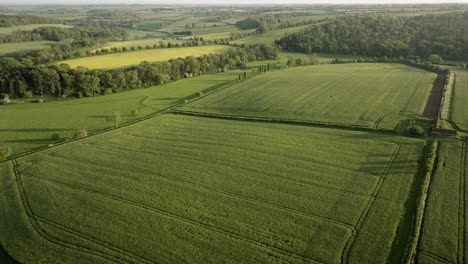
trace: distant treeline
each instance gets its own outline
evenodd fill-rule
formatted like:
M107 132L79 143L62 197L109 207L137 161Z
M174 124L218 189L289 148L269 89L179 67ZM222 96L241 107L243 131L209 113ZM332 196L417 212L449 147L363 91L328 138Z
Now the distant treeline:
M320 52L364 55L368 56L407 57L411 55L426 58L432 54L437 54L446 59L468 59L468 12L437 15L431 15L408 17L360 15L338 17L328 22L314 25L302 31L287 35L275 43L286 50L303 52L307 53Z
M0 27L9 27L25 25L32 24L51 24L60 23L60 22L54 19L42 17L33 16L25 15L10 15L0 14Z
M313 19L305 20L297 22L291 22L288 17L284 14L276 14L274 15L268 15L255 18L247 18L243 20L236 22L236 26L241 30L256 29L256 33L262 34L269 31L287 28L315 23L318 21Z
M232 49L224 54L215 54L205 55L197 58L193 57L175 59L167 62L159 62L153 63L145 62L133 67L105 70L90 70L80 67L72 70L67 64L55 65L32 65L10 58L0 58L0 94L6 94L12 97L53 96L61 97L74 96L92 96L119 92L125 90L134 89L162 84L183 78L187 78L206 73L227 71L228 69L245 67L245 62L251 61L276 59L278 52L277 47L262 45L253 47Z
M92 41L96 39L122 39L127 36L125 31L114 27L99 27L81 26L79 27L68 28L50 27L43 27L35 29L31 31L20 31L9 34L0 34L0 43L2 43L32 41L42 40L59 41L79 42L80 41Z

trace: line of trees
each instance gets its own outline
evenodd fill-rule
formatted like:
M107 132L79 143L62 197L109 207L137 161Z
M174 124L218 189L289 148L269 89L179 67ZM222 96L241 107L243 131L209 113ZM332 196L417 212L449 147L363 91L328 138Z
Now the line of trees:
M52 24L59 23L59 21L55 20L55 19L42 17L26 15L10 15L0 14L0 27L10 27L23 25L34 24Z
M222 72L235 68L245 68L245 62L252 61L277 59L278 49L272 46L260 45L255 47L239 48L233 48L223 54L215 54L205 55L197 58L193 57L174 59L167 62L158 62L152 63L144 62L139 65L126 68L103 70L91 70L81 67L72 70L67 64L53 65L29 65L12 58L0 58L0 94L8 94L10 98L30 98L34 96L54 96L59 97L76 96L80 97L85 96L89 97L93 96L119 92L125 90L134 89L158 85L184 78L188 78L205 73Z
M328 22L314 25L300 32L288 34L275 43L286 50L303 52L307 53L320 52L364 55L369 56L406 57L413 55L427 58L432 54L438 54L447 59L468 59L468 12L437 15L428 15L411 17L360 15L338 17Z

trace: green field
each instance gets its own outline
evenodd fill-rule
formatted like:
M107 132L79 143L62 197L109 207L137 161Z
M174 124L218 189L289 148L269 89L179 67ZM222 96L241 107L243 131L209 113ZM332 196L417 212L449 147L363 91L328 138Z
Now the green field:
M94 50L92 51L99 50L104 48L108 49L115 48L122 48L124 47L129 48L133 47L138 48L136 47L140 46L144 48L149 45L152 49L154 44L155 44L159 47L160 46L160 42L163 42L166 46L170 41L170 43L175 44L181 44L185 41L181 40L172 39L152 38L146 38L148 39L132 40L124 41L110 42L105 45Z
M84 128L91 132L110 127L113 125L105 121L105 117L114 111L121 112L123 122L129 121L168 108L184 101L184 98L192 96L200 91L207 91L232 82L237 78L239 71L231 71L224 73L203 75L189 79L185 79L163 85L103 96L52 102L46 102L42 104L15 104L0 106L0 146L9 146L15 154L57 142L50 139L53 133L58 133L64 138L70 138L77 129ZM133 109L138 110L140 115L136 117L130 114Z
M67 263L185 263L339 263L385 263L389 257L398 258L404 250L393 246L394 241L399 239L397 232L414 177L417 173L419 155L425 142L421 140L371 133L299 126L232 121L167 114L130 126L53 148L0 164L0 203L0 218L8 220L0 222L0 242L12 257L22 262Z
M8 43L6 43L0 44L0 56L8 55L13 53L24 54L31 52L45 49L50 47L55 44L56 44L56 42L50 41L34 41L32 42Z
M217 93L216 95L204 98L180 108L185 111L199 112L223 115L227 115L289 119L327 123L353 125L378 128L393 129L401 119L423 115L422 113L436 74L399 64L358 64L324 65L291 68L286 70L269 72L248 80Z
M304 29L310 26L311 25L304 25L306 26L302 26L271 31L261 34L259 34L249 37L233 41L233 43L238 44L274 44L275 40L278 40L283 37L288 33L294 33Z
M466 143L455 140L442 140L440 144L438 162L435 173L432 177L424 218L417 259L419 263L466 263L466 258L468 255L468 237L467 232L468 228L466 220L468 218L467 203L467 184L468 166L466 166L468 160Z
M209 46L186 47L177 48L155 49L144 50L112 54L88 57L62 61L61 63L69 64L73 68L81 66L91 69L96 69L113 68L124 67L133 65L137 65L144 61L154 62L157 61L165 61L176 58L184 58L190 56L198 57L204 54L214 53L218 53L226 51L231 47L222 45L207 45Z
M30 25L25 25L10 27L0 27L0 34L8 34L12 33L16 31L31 31L37 28L46 27L50 27L69 28L73 26L64 25L60 24L28 24Z
M455 73L456 77L455 84L452 96L453 96L452 103L451 119L458 127L460 129L466 132L468 131L468 114L467 110L468 100L468 70L456 69L450 69Z

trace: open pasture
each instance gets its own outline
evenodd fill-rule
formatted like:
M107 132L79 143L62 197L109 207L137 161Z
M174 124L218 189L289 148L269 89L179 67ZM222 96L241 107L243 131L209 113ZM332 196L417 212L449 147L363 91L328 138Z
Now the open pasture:
M169 43L174 44L181 44L185 41L174 39L152 38L148 38L146 39L134 40L122 41L110 42L105 45L94 50L99 50L104 48L108 49L117 48L124 48L122 47L128 48L141 46L142 48L146 48L146 46L151 46L149 47L153 48L153 45L157 45L159 48L161 41L165 46Z
M37 28L46 27L50 27L69 28L73 26L58 24L28 24L30 25L25 25L9 27L0 27L0 34L8 34L12 33L16 31L31 31Z
M393 129L401 119L423 115L422 114L436 74L399 64L388 64L364 63L358 64L324 65L300 67L266 73L245 81L215 94L182 107L181 110L222 115L258 117L288 119L337 124L342 124L378 128Z
M0 218L9 220L0 222L0 241L9 254L20 261L28 263L40 259L48 263L74 262L79 263L179 263L183 262L206 263L275 263L279 262L302 263L385 263L389 257L398 258L405 249L393 247L394 240L408 240L397 232L412 183L417 173L419 155L425 142L421 140L371 133L299 126L231 121L166 114L123 128L46 150L12 161L0 163L0 203Z
M13 53L20 54L25 54L30 52L42 50L50 47L55 44L56 44L56 42L50 41L35 41L31 42L9 43L4 43L0 44L0 56L8 55Z
M467 110L468 102L468 70L456 69L450 69L456 74L455 84L452 95L453 97L452 101L451 116L451 120L456 124L458 128L468 133L468 114Z
M200 91L206 92L233 82L241 71L231 71L225 73L209 74L181 80L158 86L119 93L110 95L87 98L50 102L39 104L14 104L0 106L0 145L10 147L15 155L36 148L45 146L58 141L50 139L53 133L59 133L62 138L70 138L76 130L83 128L87 129L89 133L104 129L113 125L105 120L106 116L115 111L120 112L122 116L122 122L130 121L162 110L183 102L185 98L193 96ZM137 110L140 114L134 117L131 113L132 110Z
M267 32L262 34L258 34L253 36L237 40L236 40L232 43L243 44L268 44L273 45L275 41L283 37L284 37L285 34L290 33L294 33L302 30L310 26L308 25L304 25L306 26L302 26L296 27L283 29L270 31Z
M61 63L69 64L73 68L81 66L92 69L119 68L139 64L144 61L154 62L159 61L166 61L171 59L184 58L190 56L200 56L206 54L224 52L226 51L231 47L223 45L209 45L205 46L156 49L142 50L130 52L119 53L104 55L80 58L76 59L62 61Z
M468 165L468 150L466 142L455 140L441 140L436 167L435 173L432 177L427 199L421 236L419 246L417 252L417 262L422 264L431 263L466 263L466 258L468 255L467 217L468 219L467 203Z

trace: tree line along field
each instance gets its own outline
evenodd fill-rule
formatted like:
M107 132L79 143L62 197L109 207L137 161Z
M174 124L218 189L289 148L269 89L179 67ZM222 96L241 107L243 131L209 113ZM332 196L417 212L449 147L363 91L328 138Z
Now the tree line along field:
M400 64L360 64L343 64L297 67L281 71L268 72L219 92L213 95L179 108L184 111L223 115L274 118L361 126L388 129L393 129L401 119L421 116L436 74Z
M59 133L62 138L70 138L76 130L83 128L87 129L89 133L111 127L111 123L106 122L106 117L112 112L120 112L122 116L122 123L154 113L181 103L188 97L192 97L199 92L205 92L233 82L242 71L232 71L224 73L207 74L162 85L148 88L129 91L105 96L50 102L39 104L15 104L0 106L0 145L10 146L14 154L17 154L58 142L50 138L53 133ZM131 110L136 110L140 113L136 116L131 114Z
M31 31L37 28L46 27L51 27L66 28L70 28L73 26L58 24L28 24L30 25L25 25L9 27L0 27L0 34L9 34L18 31Z
M422 264L427 263L465 263L468 254L467 233L467 223L466 218L468 217L467 204L467 183L468 167L467 144L465 141L441 139L435 173L432 177L429 189L421 236L418 251L417 262Z
M80 58L59 62L62 63L68 64L73 68L81 66L91 69L100 69L124 67L139 64L144 61L154 62L157 61L166 61L175 58L184 58L190 56L199 56L211 53L219 53L227 51L230 47L225 45L208 45L206 46L188 47L157 49L143 50L128 52L104 55Z
M405 250L393 245L396 240L406 240L399 226L418 166L418 160L426 141L375 133L278 124L256 123L165 114L130 126L63 145L0 164L0 202L0 220L0 242L15 259L25 263L39 261L50 263L109 263L195 262L232 263L252 262L267 263L285 262L296 263L384 263L389 257L398 258Z
M166 45L169 43L176 45L174 44L181 44L185 41L181 40L173 39L164 39L160 37L156 38L150 38L134 40L120 41L110 42L105 45L95 49L93 52L97 50L104 49L121 48L126 47L124 48L129 48L133 47L135 48L140 47L145 48L149 45L152 49L154 45L157 45L159 48L161 43L165 43L163 44Z
M453 93L451 114L451 120L455 123L458 128L464 131L468 131L468 114L466 110L468 103L468 71L459 69L452 69L456 76L454 88Z

